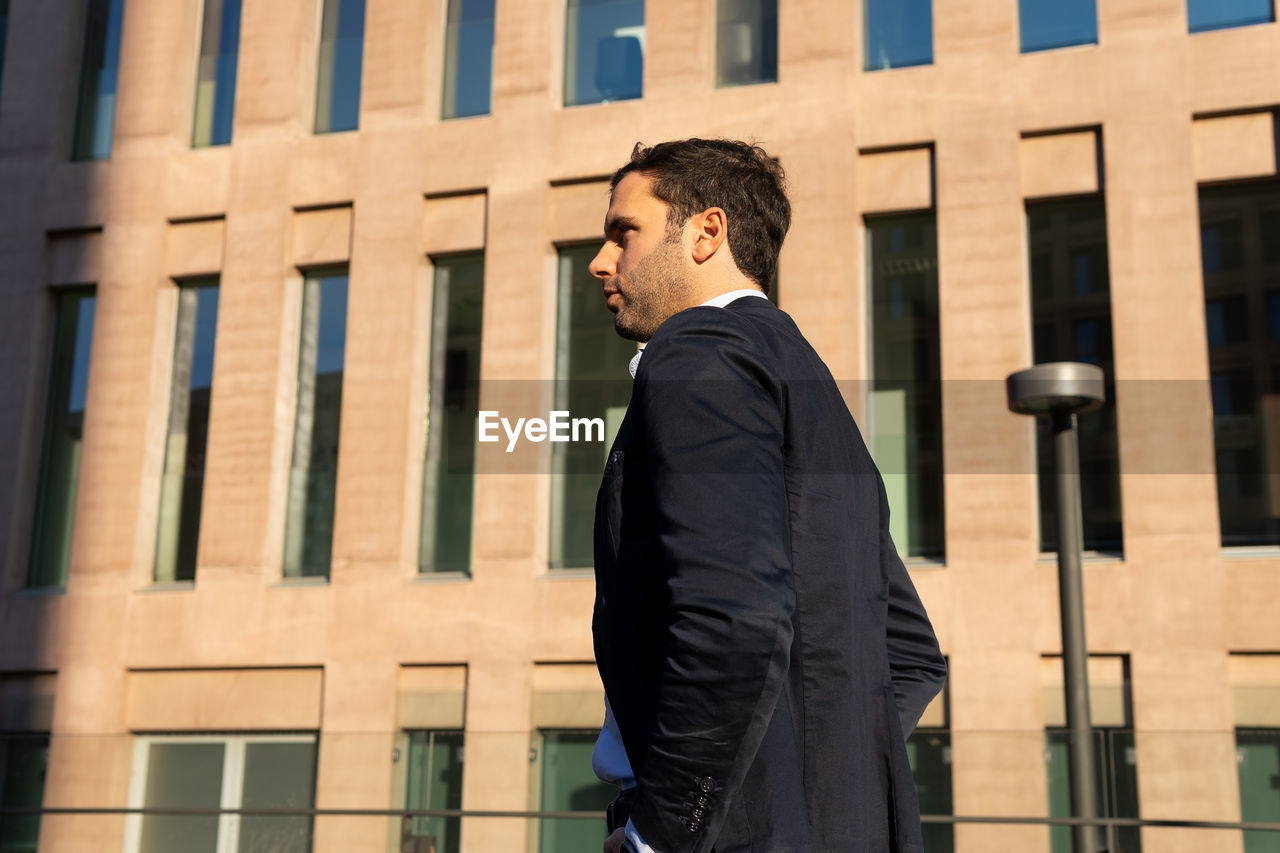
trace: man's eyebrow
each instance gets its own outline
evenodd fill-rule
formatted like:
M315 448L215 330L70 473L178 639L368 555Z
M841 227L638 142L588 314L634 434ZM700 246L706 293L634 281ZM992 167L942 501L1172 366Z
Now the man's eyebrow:
M625 229L634 229L638 228L638 222L634 218L623 215L619 215L606 220L604 233L607 239L611 235Z

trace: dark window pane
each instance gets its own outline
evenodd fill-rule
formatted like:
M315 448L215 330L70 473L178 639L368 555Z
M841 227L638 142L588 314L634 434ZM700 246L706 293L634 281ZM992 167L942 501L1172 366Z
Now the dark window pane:
M1139 818L1136 754L1133 732L1129 730L1095 727L1092 732L1095 764L1096 806L1099 817ZM1072 808L1071 783L1071 734L1063 729L1051 729L1046 732L1046 760L1048 779L1050 817L1069 817L1078 813ZM1105 829L1100 827L1096 830L1099 850L1113 849L1118 853L1141 853L1141 837L1139 827L1118 827L1114 830L1116 845L1107 849ZM1072 828L1068 826L1051 826L1050 833L1052 853L1070 853L1074 848L1072 844Z
M205 0L201 45L198 64L195 118L193 134L193 148L227 144L231 141L238 62L238 46L240 30L241 0Z
M603 812L617 794L616 788L597 779L592 770L591 757L598 732L560 732L546 731L542 736L540 809L544 811L566 811ZM571 818L539 820L539 853L564 853L568 851L595 851L601 844L602 825L600 821Z
M864 8L865 54L864 68L869 71L909 66L931 64L933 59L931 0L866 0Z
M1076 45L1097 43L1097 17L1094 0L1019 0L1019 17L1021 48L1023 53Z
M1229 220L1211 223L1201 223L1202 263L1204 273L1209 274L1238 269L1243 265L1242 229L1240 220Z
M643 63L645 32L645 10L643 0L568 0L566 14L564 104L568 106L641 98L643 87Z
M1189 31L1193 33L1209 30L1263 23L1274 20L1271 0L1187 0Z
M56 316L40 474L27 585L34 587L56 587L65 585L71 543L89 371L95 304L95 296L91 289L61 292L56 298Z
M1034 352L1035 362L1076 361L1097 365L1105 371L1106 405L1100 410L1078 417L1084 542L1087 549L1115 551L1122 548L1119 466L1105 208L1101 198L1080 200L1031 203L1027 206ZM1054 551L1057 547L1056 481L1051 429L1046 419L1037 419L1038 492L1042 551Z
M148 747L147 771L144 806L148 808L186 808L215 809L220 807L225 746L222 742L204 743L153 743ZM202 816L143 815L139 853L169 853L178 849L188 853L217 853L219 817Z
M245 809L310 809L314 802L316 747L314 742L250 742L245 744L243 785L240 806ZM308 853L311 849L312 820L310 816L291 816L281 817L246 815L240 818L238 853L257 853L264 850L273 853Z
M777 81L777 0L718 0L717 8L716 57L716 86L729 86Z
M1280 494L1274 474L1280 461L1270 449L1279 446L1275 431L1280 430L1280 400L1273 385L1273 366L1280 358L1275 342L1280 335L1280 292L1268 260L1280 205L1280 184L1273 182L1204 189L1200 193L1206 331L1213 412L1219 519L1223 545L1280 545Z
M601 294L600 282L586 269L599 248L595 245L561 249L559 257L559 277L555 409L571 412L574 418L603 418L606 425L605 443L569 442L552 444L551 569L590 567L593 563L593 531L596 496L607 454L630 398L631 382L627 367L636 350L636 345L619 337Z
M405 808L413 810L432 810L461 809L462 799L463 763L463 733L459 731L415 731L409 733L409 745ZM459 853L461 817L413 817L410 822L412 836L416 839L427 838L426 849L441 853Z
M190 581L195 576L207 441L218 302L217 281L204 281L180 287L171 386L169 427L166 436L165 463L162 478L154 578L156 582Z
M3 94L3 75L5 48L7 40L7 31L9 15L9 0L0 0L0 98Z
M1241 821L1280 823L1280 728L1251 730L1239 729L1236 733L1236 739ZM1280 833L1261 831L1245 831L1244 836L1244 853L1274 853L1280 849Z
M951 740L949 731L945 729L919 728L910 735L907 742L907 751L922 815L948 816L953 814ZM924 848L929 853L951 853L954 849L954 830L950 824L926 823L922 825Z
M905 556L942 557L944 550L944 529L940 360L936 228L933 214L867 221L871 310L871 449L883 477L890 504L891 533L899 552Z
M365 0L324 0L317 78L315 132L320 133L353 130L358 127L364 38Z
M1260 228L1260 239L1262 246L1264 264L1275 264L1280 263L1280 210L1265 210L1261 213L1259 222Z
M1247 342L1249 338L1248 307L1246 297L1238 294L1206 301L1206 309L1207 336L1210 347L1215 347Z
M494 33L494 0L450 0L446 30L443 117L450 118L484 115L490 112Z
M42 806L47 764L49 738L48 734L0 734L0 809L37 809ZM37 814L0 816L0 852L15 853L37 850L41 817Z
M328 576L332 544L344 363L347 304L347 276L345 270L306 276L304 287L293 458L290 472L284 566L284 576Z
M84 39L73 158L79 160L106 159L111 152L118 79L118 70L124 0L88 0Z
M484 282L484 260L482 254L438 261L435 269L431 345L428 427L421 522L420 571L468 572L470 567L477 411L479 407L479 392Z

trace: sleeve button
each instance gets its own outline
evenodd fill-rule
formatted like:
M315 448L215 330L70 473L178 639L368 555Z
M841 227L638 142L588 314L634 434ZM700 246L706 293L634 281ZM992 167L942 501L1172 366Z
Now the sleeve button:
M690 832L699 832L702 827L702 822L696 819L692 819L685 825Z
M709 793L714 790L715 782L713 778L709 777L703 777L699 782L699 788L704 793Z

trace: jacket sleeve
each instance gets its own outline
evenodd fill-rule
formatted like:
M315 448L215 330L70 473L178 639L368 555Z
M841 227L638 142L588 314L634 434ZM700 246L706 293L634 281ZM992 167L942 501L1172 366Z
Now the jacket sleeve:
M887 645L891 676L903 737L911 734L927 706L943 687L947 674L947 667L929 619L888 532L888 507L882 503L881 552L888 584ZM880 500L884 501L882 485Z
M667 600L664 614L665 647L655 714L630 819L644 840L660 853L709 851L725 818L726 805L738 790L758 748L784 683L792 638L791 617L794 607L782 458L783 424L778 387L729 313L695 309L672 318L650 344L640 365L635 391L658 528Z

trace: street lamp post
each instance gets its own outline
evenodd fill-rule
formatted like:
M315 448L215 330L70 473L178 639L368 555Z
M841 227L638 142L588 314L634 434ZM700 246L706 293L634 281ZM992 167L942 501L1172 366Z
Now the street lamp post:
M1057 480L1058 573L1066 713L1070 742L1072 800L1076 817L1097 818L1094 746L1090 716L1081 556L1083 547L1081 500L1076 415L1099 409L1105 400L1104 373L1098 366L1069 362L1041 364L1007 376L1008 408L1016 413L1049 418L1052 429ZM1096 827L1084 825L1073 828L1075 853L1095 853Z

